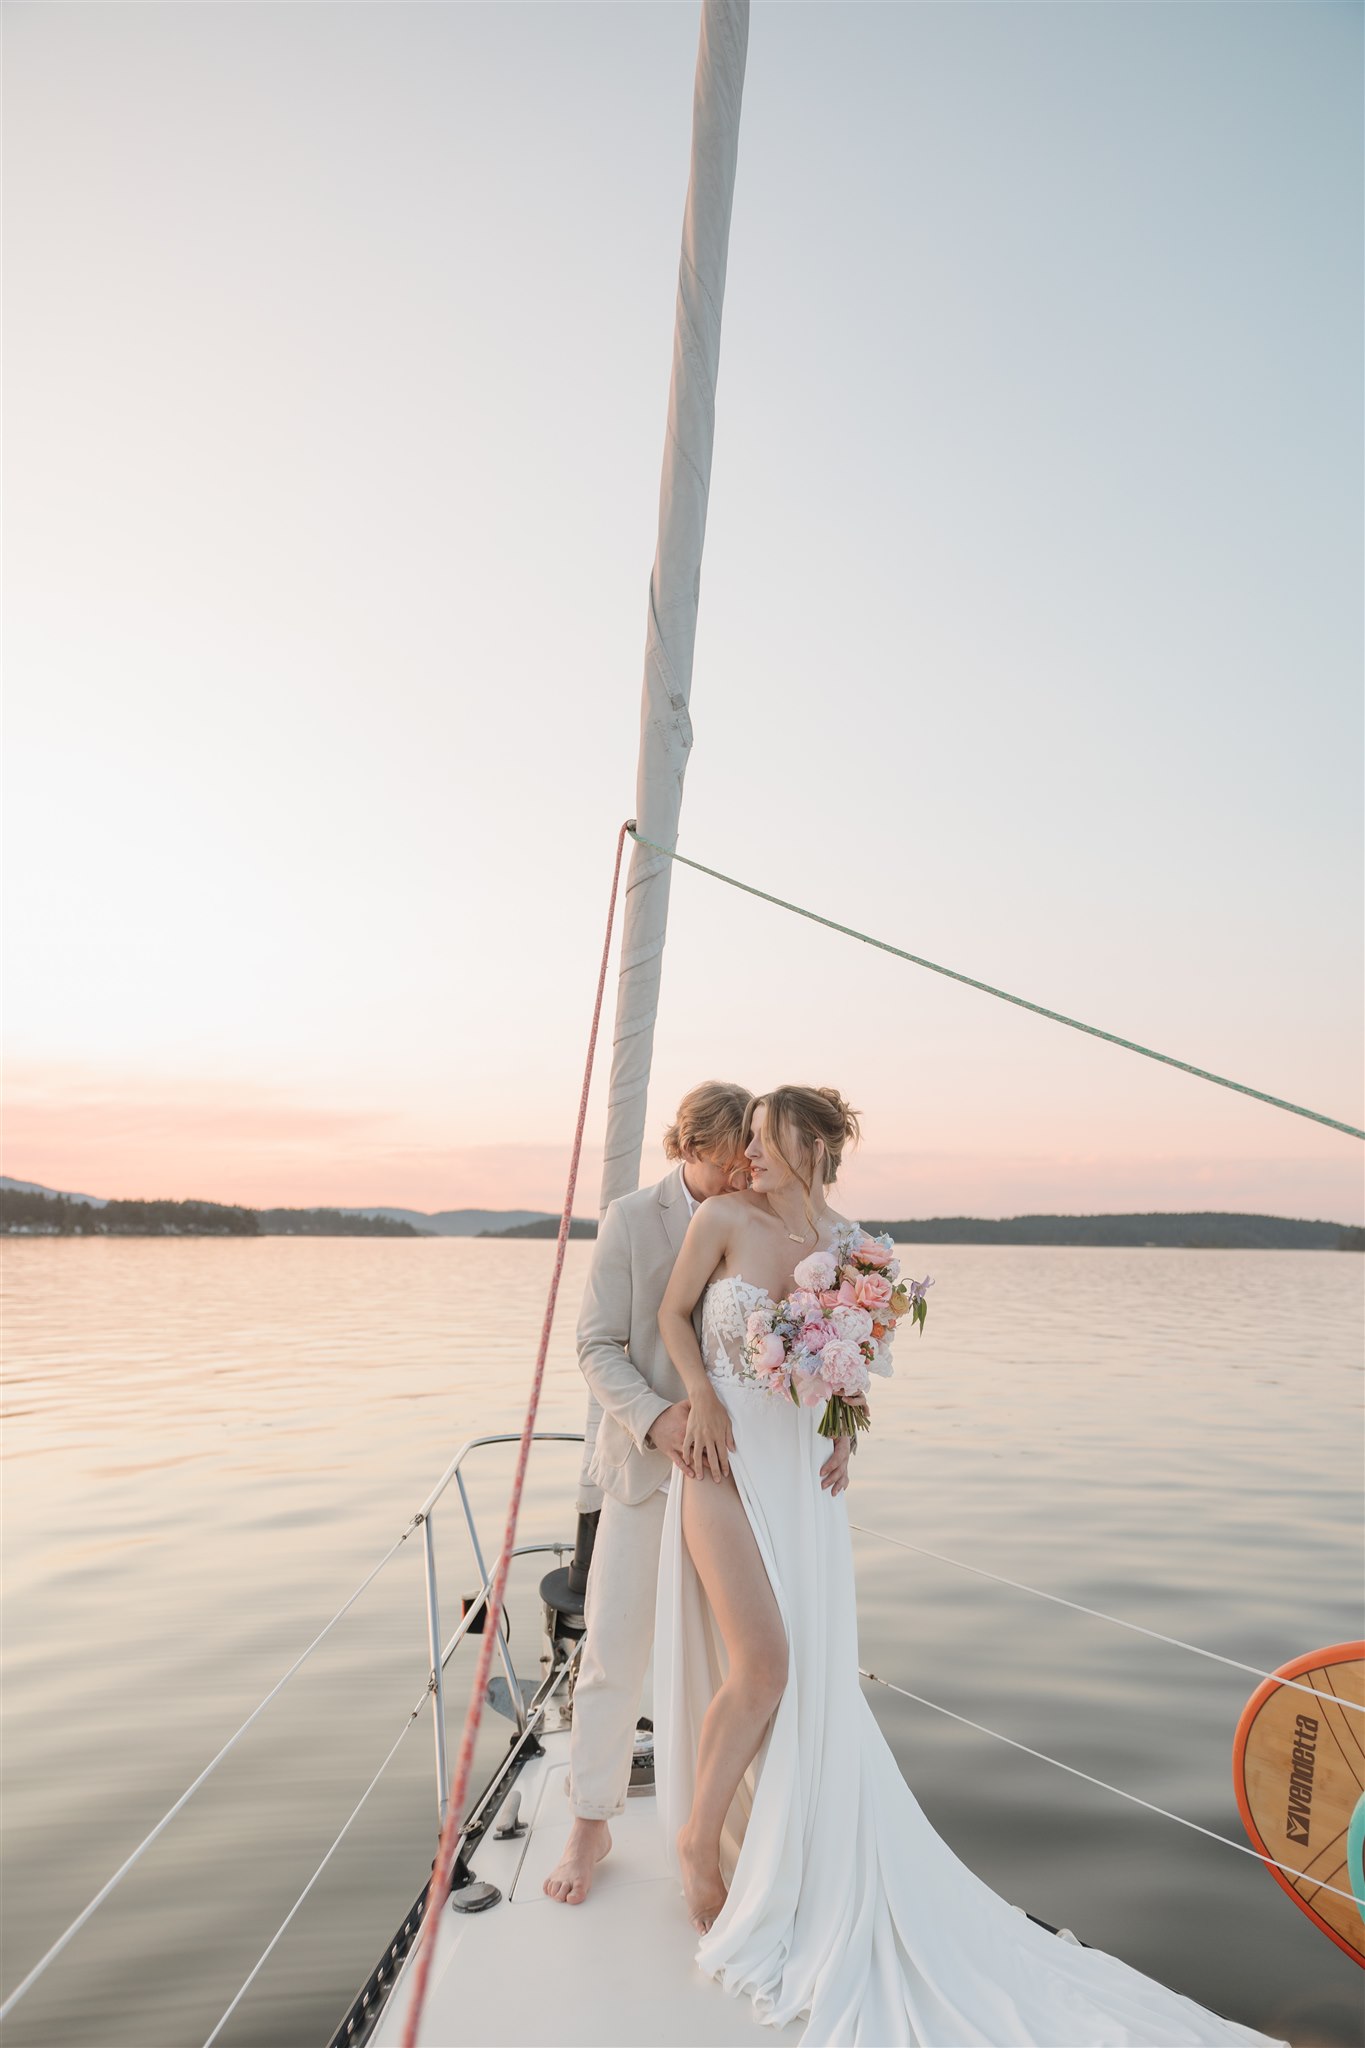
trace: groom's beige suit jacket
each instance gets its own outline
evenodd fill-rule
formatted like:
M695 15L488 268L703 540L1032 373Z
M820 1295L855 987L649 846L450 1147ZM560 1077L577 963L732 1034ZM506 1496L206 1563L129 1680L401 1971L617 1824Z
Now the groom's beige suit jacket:
M656 1317L691 1216L680 1165L656 1185L615 1199L602 1217L577 1331L579 1365L603 1412L587 1476L605 1492L632 1506L644 1501L667 1480L673 1467L666 1454L645 1442L649 1431L662 1410L685 1398L685 1389L659 1334ZM700 1304L692 1319L700 1336Z

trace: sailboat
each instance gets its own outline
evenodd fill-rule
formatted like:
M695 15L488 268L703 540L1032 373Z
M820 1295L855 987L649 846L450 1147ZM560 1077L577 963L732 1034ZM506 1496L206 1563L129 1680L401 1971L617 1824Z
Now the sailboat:
M600 1497L589 1470L600 1412L590 1398L585 1419L573 1561L541 1580L546 1646L542 1679L525 1700L510 1664L489 1697L516 1721L507 1754L460 1821L443 1803L444 1835L453 1845L350 2009L331 2046L372 2041L386 2048L417 2048L417 2043L736 2043L753 2039L754 2017L745 2000L725 1997L694 1968L695 1940L664 1857L654 1791L651 1725L640 1722L625 1813L613 1821L612 1855L597 1871L590 1912L546 1905L542 1886L564 1847L573 1816L566 1798L575 1668L585 1633L583 1605ZM691 736L689 705L711 462L729 231L748 34L748 0L704 0L695 89L691 169L684 221L656 559L650 585L635 818L622 830L633 841L622 937L600 1208L637 1187L672 866ZM1073 1931L1034 1920L1059 1942L1081 1945ZM770 2030L783 2041L801 2039L803 2019ZM1365 1663L1336 1667L1358 1690ZM433 1688L440 1684L439 1630L433 1634ZM572 1208L573 1171L561 1222L561 1246Z
M536 1408L572 1207L598 1025L595 1015L551 1295L523 1431L476 1437L462 1446L374 1571L4 2003L2 2019L51 1965L405 1542L421 1543L426 1571L428 1682L396 1741L297 1900L204 2044L220 2039L418 1717L430 1710L440 1842L429 1878L430 1841L412 1844L414 1898L398 1928L377 1930L373 1963L330 2037L332 2048L649 2042L715 2048L756 2038L748 2003L724 1996L694 1968L695 1939L664 1859L655 1799L651 1724L639 1723L628 1800L586 1913L548 1904L541 1888L568 1835L567 1779L575 1677L585 1631L584 1600L600 1497L588 1474L599 1413L590 1401L581 1433L537 1429ZM748 39L748 0L703 0L656 555L650 582L635 815L621 829L597 998L601 1012L620 873L628 846L600 1208L638 1185L670 887L692 733L689 708L711 465L729 236ZM1365 1964L1365 1784L1340 1777L1318 1803L1343 1845L1337 1861L1300 1896L1288 1880L1301 1878L1273 1831L1286 1799L1305 1813L1303 1719L1365 1715L1365 1643L1321 1649L1262 1679L1237 1741L1247 1766L1243 1812L1262 1862L1344 1953ZM517 1543L515 1510L528 1456L549 1449L580 1464L576 1499L565 1489L565 1528L555 1542ZM447 1634L432 1528L457 1508L478 1576L477 1591ZM479 1461L515 1442L520 1461L501 1541L475 1521L468 1478ZM535 1672L522 1668L501 1621L511 1573L536 1581L545 1632ZM457 1757L451 1757L444 1678L457 1651L477 1640L480 1660ZM472 1782L473 1741L482 1720L506 1737L496 1764L480 1785ZM1023 1915L1059 1943L1085 1947L1074 1931ZM770 2030L770 2038L795 2043L804 2031L800 2020Z

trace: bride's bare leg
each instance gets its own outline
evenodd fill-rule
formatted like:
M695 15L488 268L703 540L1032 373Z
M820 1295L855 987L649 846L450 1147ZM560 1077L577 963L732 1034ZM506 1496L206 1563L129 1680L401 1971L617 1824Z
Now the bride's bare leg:
M719 1863L721 1830L738 1784L757 1752L786 1684L789 1648L776 1600L733 1478L728 1476L718 1485L706 1477L683 1484L682 1533L724 1639L729 1669L704 1718L699 1739L696 1784L691 1814L676 1840L692 1925L703 1934L718 1915L726 1896Z

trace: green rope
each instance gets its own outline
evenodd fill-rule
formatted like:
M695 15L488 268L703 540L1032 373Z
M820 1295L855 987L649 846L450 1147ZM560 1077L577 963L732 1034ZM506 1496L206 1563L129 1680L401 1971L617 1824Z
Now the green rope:
M635 830L633 820L626 828L636 843L665 857L783 909L890 954L1049 1019L1288 1112L1360 1139L1365 1139L1365 1130L1213 1073L1052 1010L931 961L794 904L648 840Z

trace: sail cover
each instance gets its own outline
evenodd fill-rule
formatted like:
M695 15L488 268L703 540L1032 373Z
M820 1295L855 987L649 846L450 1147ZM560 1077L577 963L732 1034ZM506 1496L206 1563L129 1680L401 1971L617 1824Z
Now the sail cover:
M684 216L656 554L649 589L635 816L641 834L665 847L676 843L685 772L692 741L689 705L714 433L722 313L748 34L749 0L704 0L695 83L690 176ZM600 1207L637 1187L673 863L636 844L632 850L626 890ZM600 1495L586 1478L600 1412L590 1399L579 1506L599 1507Z

